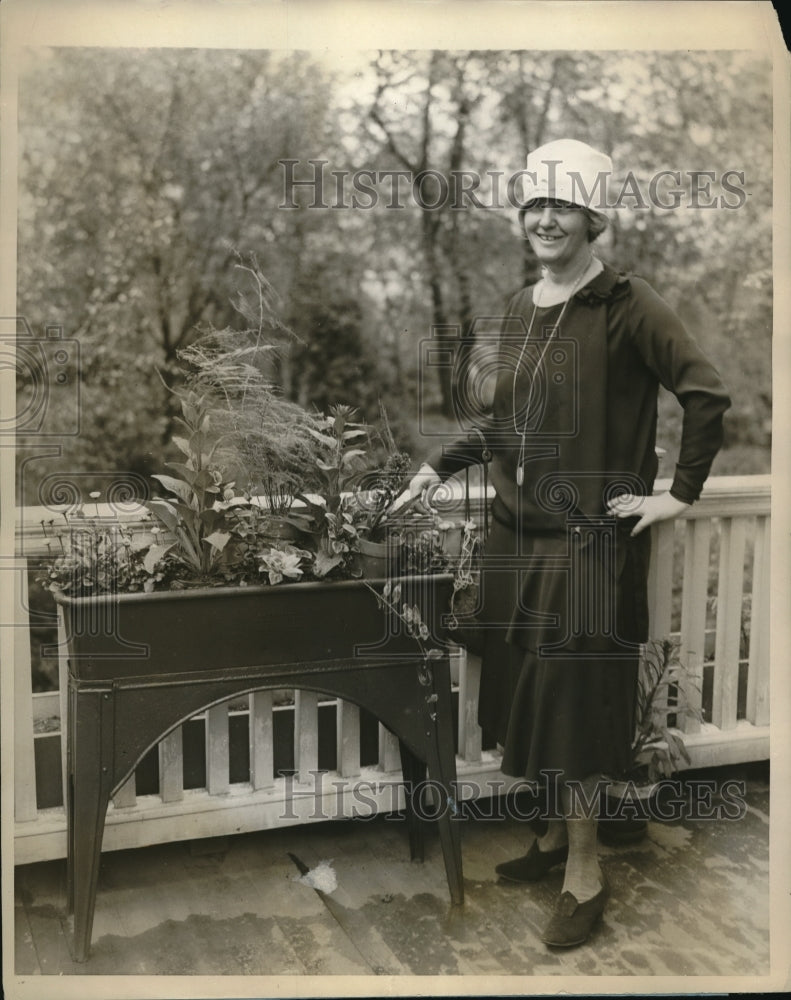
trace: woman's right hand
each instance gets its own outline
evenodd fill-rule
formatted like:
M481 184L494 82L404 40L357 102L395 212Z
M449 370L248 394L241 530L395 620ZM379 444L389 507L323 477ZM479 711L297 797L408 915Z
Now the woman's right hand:
M424 490L441 482L441 478L431 465L424 463L410 482L409 487L410 498L413 499L422 495Z

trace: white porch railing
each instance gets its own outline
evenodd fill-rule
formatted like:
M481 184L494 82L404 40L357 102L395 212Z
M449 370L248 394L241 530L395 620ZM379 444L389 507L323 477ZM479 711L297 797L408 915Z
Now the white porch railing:
M172 733L158 745L155 763L157 793L139 794L134 774L109 806L104 838L105 850L137 847L160 842L231 834L271 827L400 809L403 803L397 740L379 725L377 763L361 764L361 722L358 707L342 701L325 701L313 692L297 691L292 706L276 705L272 692L260 692L211 708ZM678 719L694 767L766 759L769 755L770 476L710 479L703 496L678 522L662 524L654 532L650 582L651 634L655 637L677 634L684 663L697 682L699 706L708 710L704 723ZM20 864L66 856L66 826L63 806L42 804L44 778L55 776L62 790L66 766L58 721L64 717L65 662L60 662L60 691L32 693L30 621L27 593L27 561L48 554L46 523L53 515L51 510L27 508L18 512L16 579L14 720L15 862ZM453 652L458 694L458 773L461 796L467 798L503 793L513 782L499 772L500 756L495 750L483 750L477 719L479 661L458 648ZM185 727L203 724L205 783L201 788L185 788ZM275 775L274 733L285 714L293 712L294 775ZM336 770L319 772L319 714L335 713ZM238 750L239 724L246 722L249 763L241 777L231 763L233 746Z

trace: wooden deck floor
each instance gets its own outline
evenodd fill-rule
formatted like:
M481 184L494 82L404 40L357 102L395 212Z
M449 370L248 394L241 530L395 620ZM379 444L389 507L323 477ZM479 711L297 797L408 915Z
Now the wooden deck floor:
M207 842L179 843L103 855L91 957L83 966L72 962L65 913L65 862L47 862L16 869L16 975L441 975L484 976L765 975L769 972L768 775L755 766L737 773L747 777L747 814L739 821L650 823L648 838L635 846L601 849L613 896L602 921L586 946L566 952L550 951L538 939L563 880L559 869L531 888L497 882L494 864L524 852L530 834L517 819L467 819L462 824L466 901L463 907L450 906L438 839L429 834L425 864L410 863L404 823L382 817L280 829ZM292 854L312 870L327 861L338 881L335 890L322 893L302 883Z

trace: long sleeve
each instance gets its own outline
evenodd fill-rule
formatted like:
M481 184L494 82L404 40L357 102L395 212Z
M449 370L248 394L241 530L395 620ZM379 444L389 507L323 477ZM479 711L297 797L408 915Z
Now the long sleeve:
M631 278L635 294L629 298L628 324L634 343L644 362L664 386L677 397L684 411L680 449L670 493L684 503L691 503L698 499L714 458L723 442L723 415L730 405L730 398L717 371L664 300L641 279Z
M471 431L465 436L459 437L450 444L436 448L426 460L443 479L451 476L469 466L482 463L491 457L487 447L486 438L488 423L482 420L479 431Z

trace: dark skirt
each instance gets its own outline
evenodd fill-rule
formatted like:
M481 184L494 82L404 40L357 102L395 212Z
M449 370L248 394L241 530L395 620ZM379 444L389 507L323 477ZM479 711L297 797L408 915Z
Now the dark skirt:
M488 538L483 566L479 619L483 625L484 644L478 721L504 748L502 772L542 784L548 771L562 771L561 780L581 780L593 774L621 775L629 766L633 735L640 647L602 642L600 635L577 639L568 647L575 655L566 657L557 649L547 656L543 644L554 632L540 624L555 619L554 635L565 635L565 586L552 584L552 572L530 568L535 553L564 552L566 544L562 537L522 536L519 540L510 528L496 521ZM632 590L634 567L622 560L618 570ZM539 596L543 604L527 603L526 595ZM511 627L516 619L520 628Z

